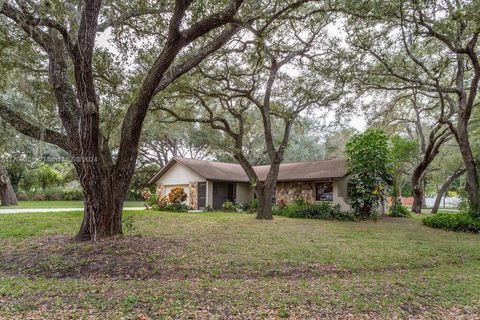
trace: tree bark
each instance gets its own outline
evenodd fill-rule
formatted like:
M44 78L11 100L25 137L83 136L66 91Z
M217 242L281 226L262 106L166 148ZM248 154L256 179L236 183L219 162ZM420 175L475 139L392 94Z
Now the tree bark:
M412 211L416 213L421 213L421 209L425 206L425 175L430 165L438 154L441 146L450 139L452 133L447 131L449 128L442 128L442 124L439 124L433 128L429 135L428 145L424 146L422 142L423 159L418 163L414 169L411 180L414 199L412 207Z
M424 189L424 174L427 168L423 165L418 165L414 170L412 177L412 189L413 197L412 212L420 213L423 206L424 194L425 194Z
M456 134L457 140L464 162L466 173L466 184L465 189L468 195L471 214L475 217L480 217L480 205L479 184L478 175L475 158L471 149L468 134L467 125L459 120L457 127Z
M274 190L271 186L263 185L258 187L257 187L255 191L258 201L257 214L256 218L260 220L273 220L272 209L272 199Z
M437 213L440 206L441 200L444 195L453 182L458 178L465 173L465 169L461 169L463 170L458 170L448 178L438 191L431 213Z
M113 236L122 234L122 214L123 204L126 194L124 187L122 182L116 182L113 178L113 174L101 166L101 164L96 164L102 174L98 175L92 175L90 170L82 170L79 174L84 196L84 216L80 230L74 239L81 241L95 241L100 238ZM130 179L126 183L130 184Z
M17 198L14 190L12 186L6 170L2 164L0 164L0 196L1 206L4 206L17 205Z

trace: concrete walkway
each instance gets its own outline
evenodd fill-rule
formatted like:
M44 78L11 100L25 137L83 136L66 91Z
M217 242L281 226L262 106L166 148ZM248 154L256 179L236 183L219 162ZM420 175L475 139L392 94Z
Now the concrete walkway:
M5 214L26 213L45 213L66 212L76 212L80 211L81 212L85 209L81 208L13 208L9 209L0 209L0 214ZM122 209L125 211L134 211L145 210L145 208L143 207L132 207L130 208L129 207Z

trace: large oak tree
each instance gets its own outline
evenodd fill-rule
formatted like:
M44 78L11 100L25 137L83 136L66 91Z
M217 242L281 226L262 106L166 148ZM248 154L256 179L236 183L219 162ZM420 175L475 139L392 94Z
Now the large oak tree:
M56 128L45 128L24 114L9 100L2 99L0 106L0 116L12 126L25 135L51 143L67 151L72 157L85 197L84 218L76 240L90 240L122 233L121 216L123 203L135 168L142 126L152 99L176 79L187 72L229 40L247 20L240 21L237 14L244 0L202 2L189 0L159 1L150 7L134 2L105 2L98 0L55 2L16 1L1 1L0 10L2 35L20 44L28 42L41 61L35 61L47 71L49 89L54 97L55 109L61 122ZM141 76L138 87L131 88L122 117L118 145L113 151L110 147L108 137L102 129L101 114L103 93L99 88L99 78L105 80L95 63L107 52L96 49L98 33L113 29L112 36L122 38L126 29L131 31L129 41L146 46L149 40L154 42L152 50L156 52L155 58ZM148 22L155 27L141 31L142 22ZM143 33L144 39L131 38Z

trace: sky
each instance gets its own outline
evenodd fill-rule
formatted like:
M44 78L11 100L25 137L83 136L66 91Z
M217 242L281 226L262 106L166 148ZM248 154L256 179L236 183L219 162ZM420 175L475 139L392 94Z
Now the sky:
M366 128L366 121L364 116L353 116L350 122L350 126L360 131L364 131Z

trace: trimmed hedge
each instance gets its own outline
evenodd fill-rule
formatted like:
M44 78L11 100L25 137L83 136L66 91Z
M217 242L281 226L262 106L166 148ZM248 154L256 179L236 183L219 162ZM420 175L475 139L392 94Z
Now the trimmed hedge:
M50 188L45 190L40 190L32 192L19 192L17 195L19 201L64 201L79 200L83 200L83 192L78 189L54 188Z
M480 219L474 218L468 214L464 213L439 213L432 216L423 218L423 223L429 227L453 231L467 232L476 233L480 233Z
M17 197L19 201L71 201L75 200L79 201L84 199L83 193L81 189L71 188L62 188L58 187L56 188L49 188L45 190L40 190L24 192L22 191L17 193ZM132 201L143 200L141 196L135 193L131 192L126 196L126 201Z
M282 207L276 206L272 209L274 215L296 218L323 219L326 220L354 221L359 220L355 214L351 212L341 211L339 205L333 206L326 202L316 204L300 203L294 203L283 206Z

